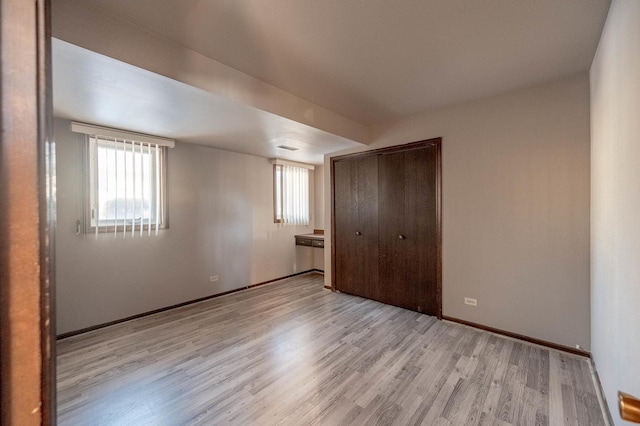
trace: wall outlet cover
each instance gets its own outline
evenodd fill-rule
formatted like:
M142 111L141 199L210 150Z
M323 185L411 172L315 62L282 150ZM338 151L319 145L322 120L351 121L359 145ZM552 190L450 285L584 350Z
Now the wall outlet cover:
M465 297L464 300L464 302L466 305L477 306L477 299Z

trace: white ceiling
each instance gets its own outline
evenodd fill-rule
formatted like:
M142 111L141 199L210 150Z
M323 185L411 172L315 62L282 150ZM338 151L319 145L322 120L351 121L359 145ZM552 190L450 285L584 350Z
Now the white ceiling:
M589 69L611 0L252 0L88 0L94 5L109 13L183 46L361 123L370 124L388 121L434 107L492 95L543 82Z
M210 146L228 150L271 158L275 157L314 164L322 164L325 153L337 151L360 145L354 142L297 122L232 101L205 91L53 38L52 51L54 114L59 117L126 130L173 138L185 142ZM279 149L278 144L301 148L295 152Z

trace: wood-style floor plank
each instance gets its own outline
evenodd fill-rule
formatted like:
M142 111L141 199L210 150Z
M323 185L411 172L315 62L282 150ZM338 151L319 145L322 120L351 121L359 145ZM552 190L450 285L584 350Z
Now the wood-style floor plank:
M232 424L237 425L557 425L605 425L587 360L437 319L411 311L324 289L322 275L309 274L167 311L58 341L58 421L60 425L190 425Z

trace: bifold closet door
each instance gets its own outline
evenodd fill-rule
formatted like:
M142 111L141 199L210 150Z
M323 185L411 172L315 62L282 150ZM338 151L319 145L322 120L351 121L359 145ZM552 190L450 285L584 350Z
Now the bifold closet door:
M367 156L341 160L334 163L335 255L335 288L340 291L372 299L379 300L380 294L378 276L378 155Z
M437 284L437 236L436 189L437 149L435 145L405 151L380 155L378 162L379 184L379 277L381 294L378 301L433 315L438 315Z

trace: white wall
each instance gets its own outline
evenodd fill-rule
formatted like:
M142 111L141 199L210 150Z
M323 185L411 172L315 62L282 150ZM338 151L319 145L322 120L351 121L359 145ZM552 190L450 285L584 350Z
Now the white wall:
M273 186L272 166L266 158L228 152L211 148L179 143L168 153L168 191L170 228L157 236L132 239L115 238L111 235L89 236L75 236L75 221L82 217L82 183L80 142L77 135L70 132L68 120L55 119L55 135L57 146L57 209L58 219L56 232L57 304L57 333L64 333L287 275L313 268L312 252L296 249L294 234L313 232L313 223L307 227L284 227L273 223ZM219 282L209 283L209 275L219 275Z
M608 402L617 425L629 424L620 420L617 410L617 391L621 390L640 397L640 273L640 2L636 0L613 0L603 34L590 72L591 86L591 166L592 170L591 191L591 264L592 348L593 356Z
M443 314L571 347L590 349L589 263L589 82L585 73L555 82L491 98L434 110L374 128L372 148L401 144L442 136L443 182ZM325 229L330 230L331 210L329 156L325 156ZM330 283L330 250L325 251L325 285ZM478 307L463 305L464 297L478 298Z

